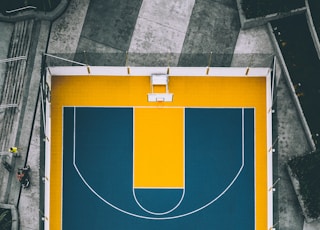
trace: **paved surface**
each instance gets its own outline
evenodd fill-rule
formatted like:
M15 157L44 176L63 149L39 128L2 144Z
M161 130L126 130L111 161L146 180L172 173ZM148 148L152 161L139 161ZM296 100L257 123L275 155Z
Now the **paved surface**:
M17 206L20 214L20 229L25 230L42 229L40 200L41 178L43 171L40 134L40 125L41 121L39 104L36 111L38 86L40 77L41 52L54 53L64 57L73 58L76 52L80 53L87 52L87 56L79 55L78 59L87 62L91 65L122 65L126 64L124 52L129 51L128 64L133 65L155 65L159 63L181 66L207 66L210 52L213 52L211 66L264 66L269 65L275 52L267 34L267 30L264 26L244 31L240 30L240 25L235 1L231 0L172 1L162 0L151 1L133 0L125 0L120 2L116 0L72 0L64 14L52 23L45 21L38 21L34 36L35 42L30 61L30 77L29 88L25 95L26 108L18 139L20 143L25 143L29 146L27 156L16 161L16 166L25 162L32 167L32 187L21 191L13 175L11 178L10 195L7 201ZM292 157L307 152L309 148L295 107L284 78L280 77L276 93L274 121L274 133L279 136L274 157L274 179L280 178L280 182L276 186L274 206L275 210L275 228L285 230L302 230L304 225L302 216L285 168L286 161ZM0 43L0 58L5 58L9 47L10 37L13 27L13 23L0 23L0 30L3 31ZM0 88L4 73L4 65L0 65ZM305 225L305 230L319 229L315 227ZM169 58L166 53L172 53Z

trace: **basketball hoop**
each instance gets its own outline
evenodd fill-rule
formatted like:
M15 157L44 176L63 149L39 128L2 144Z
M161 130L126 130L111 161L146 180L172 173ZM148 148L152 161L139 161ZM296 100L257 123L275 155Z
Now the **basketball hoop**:
M171 93L149 93L148 96L148 102L172 102L173 100L173 94Z
M152 74L150 78L151 88L152 92L148 94L148 102L172 102L173 97L173 93L169 93L168 85L169 81L169 78L167 74ZM156 86L160 86L165 88L165 91L163 92L154 92L154 87Z

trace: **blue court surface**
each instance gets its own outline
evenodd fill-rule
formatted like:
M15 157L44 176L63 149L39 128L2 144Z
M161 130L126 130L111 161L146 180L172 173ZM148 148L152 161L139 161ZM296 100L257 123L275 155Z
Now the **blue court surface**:
M254 230L256 222L255 215L255 157L255 110L251 108L184 108L184 188L135 188L133 184L134 172L133 167L134 163L133 152L135 142L134 131L135 127L133 115L134 107L63 107L63 180L62 223L63 229L106 229L117 230L140 229L152 230L211 229L237 229Z

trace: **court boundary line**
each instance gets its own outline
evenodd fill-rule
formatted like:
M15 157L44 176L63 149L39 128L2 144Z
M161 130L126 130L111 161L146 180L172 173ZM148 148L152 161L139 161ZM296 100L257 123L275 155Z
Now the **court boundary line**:
M256 167L257 161L256 163L257 159L256 154L255 154L257 150L257 135L255 125L257 121L256 108L253 109L254 123L254 128L253 132L254 138L253 136L254 142L253 150L254 152L254 160L253 158L254 164L254 169L253 167L254 175L253 174L254 182L254 218L255 221L254 226L256 230L257 228L257 205L256 207L257 201L257 183L258 185L257 176L257 172L258 168Z
M194 108L199 109L197 108L212 109L255 109L255 107L253 106L249 106L245 107L241 106L237 107L231 107L223 106L219 107L201 106L178 106L180 105L172 106L167 106L160 104L159 105L141 106L124 105L122 106L92 106L88 105L82 106L63 106L62 108L101 108L99 109L104 108L192 108L190 109ZM168 103L166 102L157 102L160 103Z
M242 111L242 135L241 139L242 143L242 163L240 168L234 177L231 181L220 194L210 201L204 205L192 211L174 216L162 217L158 217L146 216L133 213L120 208L111 203L104 198L97 192L93 189L82 175L76 164L76 148L75 150L76 144L76 110L77 106L66 106L73 108L74 114L73 118L74 122L73 133L73 165L76 171L83 182L93 194L97 196L99 199L113 208L127 215L143 219L156 220L169 220L181 218L193 214L202 210L206 208L215 202L226 193L235 182L237 180L243 169L245 164L244 155L245 155L244 150L244 124L245 126L244 117L244 111L245 107L239 107ZM207 107L212 108L221 109L216 107ZM89 108L91 106L82 106ZM127 107L128 108L132 108L135 106ZM118 106L110 106L116 108ZM253 196L256 196L255 192ZM192 108L190 107L184 107L187 108ZM234 108L232 107L226 107L229 108ZM254 210L255 214L256 216L256 212ZM255 122L255 117L254 120ZM256 218L255 221L256 223Z

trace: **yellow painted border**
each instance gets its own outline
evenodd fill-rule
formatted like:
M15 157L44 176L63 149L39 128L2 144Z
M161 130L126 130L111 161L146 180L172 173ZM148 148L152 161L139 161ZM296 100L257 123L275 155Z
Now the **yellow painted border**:
M255 137L256 141L255 150L255 181L256 229L268 229L268 199L267 194L268 188L267 165L267 109L266 76L256 77L170 77L170 93L174 94L173 102L147 102L147 95L150 91L150 87L149 76L95 76L52 76L51 95L51 161L50 184L50 230L57 230L62 228L62 110L63 106L175 106L198 107L219 107L223 108L234 107L249 107L255 108L255 118L256 124Z

